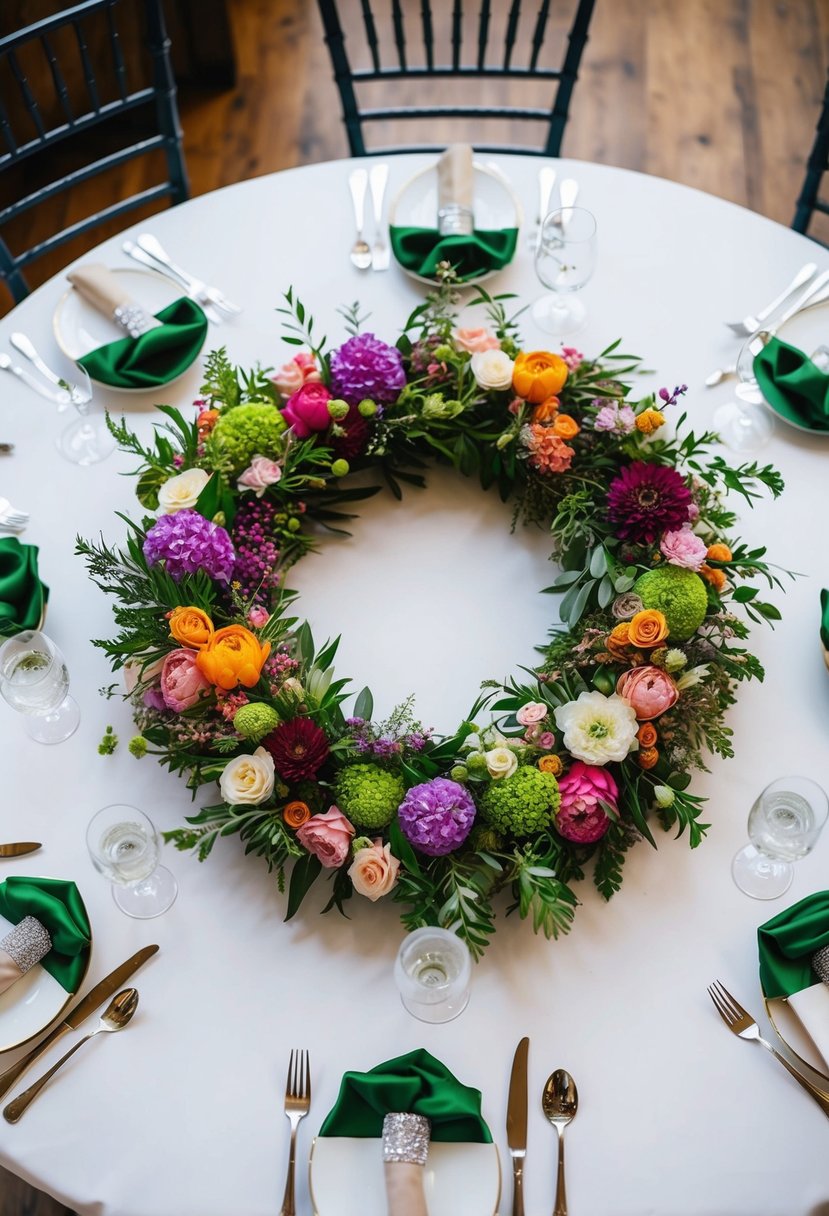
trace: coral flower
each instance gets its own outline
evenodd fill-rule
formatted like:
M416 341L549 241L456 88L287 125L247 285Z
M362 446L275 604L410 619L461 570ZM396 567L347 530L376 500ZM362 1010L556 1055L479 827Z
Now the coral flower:
M515 359L512 384L516 393L533 405L539 405L548 398L559 393L567 380L568 368L563 359L549 351L521 352Z
M707 564L703 564L700 568L698 572L702 578L706 580L715 590L720 595L725 588L727 581L725 572L721 569L708 566Z
M283 819L287 826L294 829L298 829L311 818L311 813L310 809L306 803L299 800L288 802L283 809Z
M199 670L210 683L229 691L241 683L246 687L253 687L259 680L262 668L270 653L270 642L261 643L251 631L241 625L231 625L216 631L205 646L199 652L196 659Z
M658 750L654 747L639 750L635 758L642 769L648 770L654 767L658 761L659 755Z
M637 738L642 749L652 748L656 743L658 736L656 729L651 722L644 722L637 733Z
M553 422L556 418L560 405L559 398L555 396L551 396L542 402L533 409L531 419L533 423L546 423Z
M575 452L549 427L535 424L522 429L522 436L530 453L529 462L542 473L560 473L569 470Z
M616 692L632 706L638 720L647 721L657 717L673 707L680 695L675 682L663 669L648 665L631 670L620 676L616 686Z

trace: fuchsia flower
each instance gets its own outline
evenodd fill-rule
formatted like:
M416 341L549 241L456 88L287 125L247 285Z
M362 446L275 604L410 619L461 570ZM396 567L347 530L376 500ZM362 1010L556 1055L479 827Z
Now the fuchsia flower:
M618 796L618 788L614 779L606 768L589 765L577 760L567 774L559 779L561 803L555 818L555 826L560 835L573 842L586 844L595 843L605 834L610 826L611 820L601 803L606 803L615 810Z
M326 431L331 423L331 417L328 410L328 402L333 398L331 393L323 384L309 381L291 395L282 410L283 417L298 439L304 439L313 434Z
M650 665L646 665L629 670L621 675L616 686L617 693L631 704L637 718L641 721L647 721L657 717L673 707L680 695L675 682L663 669Z

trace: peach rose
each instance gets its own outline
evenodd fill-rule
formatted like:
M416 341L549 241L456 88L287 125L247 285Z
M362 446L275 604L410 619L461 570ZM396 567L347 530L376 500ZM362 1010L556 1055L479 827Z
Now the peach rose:
M210 689L210 685L197 667L197 657L191 650L179 649L168 654L163 663L160 685L161 695L167 709L180 713L192 707L199 702Z
M654 648L667 638L669 630L666 618L661 611L653 609L645 609L635 614L628 623L628 639L629 643L640 648Z
M458 349L467 353L473 354L489 350L500 349L500 342L491 331L484 327L464 327L452 331L455 344Z
M514 362L512 385L517 394L534 405L540 404L551 396L557 395L565 384L568 374L568 369L563 359L553 353L542 351L519 353Z
M205 646L198 653L196 660L200 671L209 682L228 691L242 684L246 687L253 687L258 682L262 668L270 652L270 642L261 644L254 634L243 626L231 625L216 631Z
M183 646L198 650L201 646L208 644L214 633L214 628L211 618L202 610L193 606L186 607L180 606L172 610L169 619L169 627L171 636Z
M315 815L304 823L297 831L296 836L304 848L317 857L325 868L338 868L346 859L355 830L353 826L336 806L331 806L327 812Z
M321 382L321 375L312 355L303 352L297 355L282 367L278 373L272 377L272 381L281 395L287 399L307 382Z
M373 902L390 892L396 883L400 864L399 860L392 856L389 843L384 845L379 841L372 846L360 849L355 853L353 861L347 872L357 893L367 897Z
M616 693L630 703L639 721L647 721L660 716L672 707L678 701L679 693L675 681L663 670L651 665L646 665L628 671L622 674L617 682Z

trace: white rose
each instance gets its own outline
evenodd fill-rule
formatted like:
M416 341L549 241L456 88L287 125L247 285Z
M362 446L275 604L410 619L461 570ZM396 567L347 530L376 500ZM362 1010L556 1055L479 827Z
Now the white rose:
M219 784L222 797L229 805L248 804L256 805L265 801L273 794L274 784L274 760L270 753L260 746L252 755L245 755L234 758L224 767Z
M612 761L622 761L635 745L638 725L633 707L627 700L615 693L608 697L597 691L581 693L577 699L557 708L554 712L556 724L563 733L563 744L572 756L589 764L602 765Z
M511 776L517 769L518 761L514 752L505 747L497 747L485 752L486 765L490 776L495 780Z
M473 375L479 387L485 390L503 390L511 388L514 362L503 350L489 350L473 354L470 363Z
M172 477L161 486L158 495L160 512L166 514L172 514L184 509L192 509L195 505L200 494L209 479L209 474L204 469L192 468Z

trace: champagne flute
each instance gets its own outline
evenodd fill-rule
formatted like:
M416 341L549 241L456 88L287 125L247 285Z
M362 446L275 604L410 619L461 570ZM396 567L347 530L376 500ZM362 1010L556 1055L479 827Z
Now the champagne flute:
M54 642L39 630L24 630L6 641L0 648L0 693L11 707L27 716L27 732L36 742L54 744L69 738L77 728L80 720L79 707L69 695L69 675L63 655Z
M565 207L551 212L543 219L535 256L536 277L552 292L538 299L532 309L532 316L538 326L546 333L559 336L573 334L583 327L587 315L584 303L576 295L593 275L596 258L596 220L590 212L581 207Z
M829 814L829 800L824 790L810 779L797 776L779 778L764 789L753 805L748 818L748 833L751 843L743 847L735 856L732 865L732 874L737 887L754 898L769 899L782 895L790 886L793 878L792 862L808 854L814 846Z
M160 845L158 835L152 821L137 808L124 804L112 804L97 812L88 825L86 840L88 850L96 869L111 881L113 898L117 906L129 916L140 919L153 918L167 911L176 898L178 889L176 880L169 870L158 864Z

